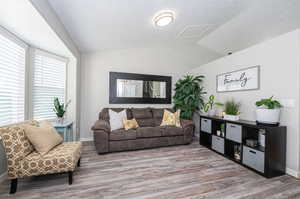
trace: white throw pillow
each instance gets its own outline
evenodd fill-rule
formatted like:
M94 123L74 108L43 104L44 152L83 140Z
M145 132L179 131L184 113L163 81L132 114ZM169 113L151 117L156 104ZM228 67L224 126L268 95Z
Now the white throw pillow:
M127 120L126 109L125 109L122 111L118 113L110 109L109 110L110 123L111 131L113 131L114 130L123 128L123 120Z

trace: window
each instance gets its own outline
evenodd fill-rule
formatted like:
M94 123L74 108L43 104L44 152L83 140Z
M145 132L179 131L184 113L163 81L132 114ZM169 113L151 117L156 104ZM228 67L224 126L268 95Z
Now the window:
M59 98L60 102L65 102L66 73L67 59L62 58L39 50L35 50L34 54L33 65L33 73L32 92L33 100L32 98L33 115L33 119L39 120L54 119L56 116L53 110L53 101L55 97Z
M25 59L26 55L26 45L19 45L19 42L15 42L14 40L9 37L5 37L8 35L0 28L0 125L5 125L22 121L25 119L25 69L26 63Z

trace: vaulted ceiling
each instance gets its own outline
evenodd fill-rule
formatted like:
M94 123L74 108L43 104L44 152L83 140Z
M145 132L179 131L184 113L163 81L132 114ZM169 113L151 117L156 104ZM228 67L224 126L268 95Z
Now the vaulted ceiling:
M235 51L240 50L280 34L296 29L300 27L300 0L100 0L48 0L82 52L92 52L106 50L162 46L173 48L177 48L189 46L199 49L199 57L201 54L211 54L215 57L222 56L231 51ZM161 28L154 27L152 21L153 17L158 11L168 9L175 11L176 15L175 22L167 27Z

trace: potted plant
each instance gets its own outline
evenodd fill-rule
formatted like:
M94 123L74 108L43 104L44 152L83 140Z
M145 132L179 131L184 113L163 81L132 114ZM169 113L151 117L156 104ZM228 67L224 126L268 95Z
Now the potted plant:
M64 116L66 112L68 106L71 101L68 101L65 105L64 103L60 103L59 99L56 96L54 99L54 109L53 109L56 114L58 121L58 122L62 124L64 119Z
M256 111L256 118L257 122L261 123L272 124L278 124L280 120L280 109L282 106L279 101L275 100L273 100L273 96L269 97L271 98L262 99L256 102L255 105L258 107Z
M204 112L208 114L210 116L214 116L216 112L216 110L212 108L216 105L219 106L224 106L224 104L217 102L214 101L215 97L214 95L210 95L209 99L207 103L205 103L203 108Z
M239 112L240 107L240 103L235 102L233 99L228 101L227 101L224 106L225 106L224 113L225 111L224 119L229 120L235 121L239 120L239 119L240 110Z
M180 109L181 111L181 118L190 119L191 119L195 110L199 110L199 107L203 107L204 103L204 96L203 96L205 93L201 84L203 82L204 76L199 76L187 75L182 79L180 79L176 82L175 87L175 94L173 98L174 108L176 110Z

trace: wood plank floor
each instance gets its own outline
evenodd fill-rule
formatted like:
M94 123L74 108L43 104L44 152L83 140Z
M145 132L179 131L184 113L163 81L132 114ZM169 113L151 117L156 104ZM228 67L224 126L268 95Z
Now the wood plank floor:
M46 199L50 198L57 199L73 198L118 199L186 199L248 198L262 199L277 198L300 198L300 181L287 175L271 179L267 179L201 146L195 142L190 145L179 146L137 151L129 152L115 153L104 155L97 155L92 145L84 145L81 164L74 174L74 180L73 185L69 186L67 182L67 175L63 174L57 175L43 176L20 180L19 183L18 192L14 195L8 195L9 185L9 181L5 181L0 186L0 198L41 199Z

